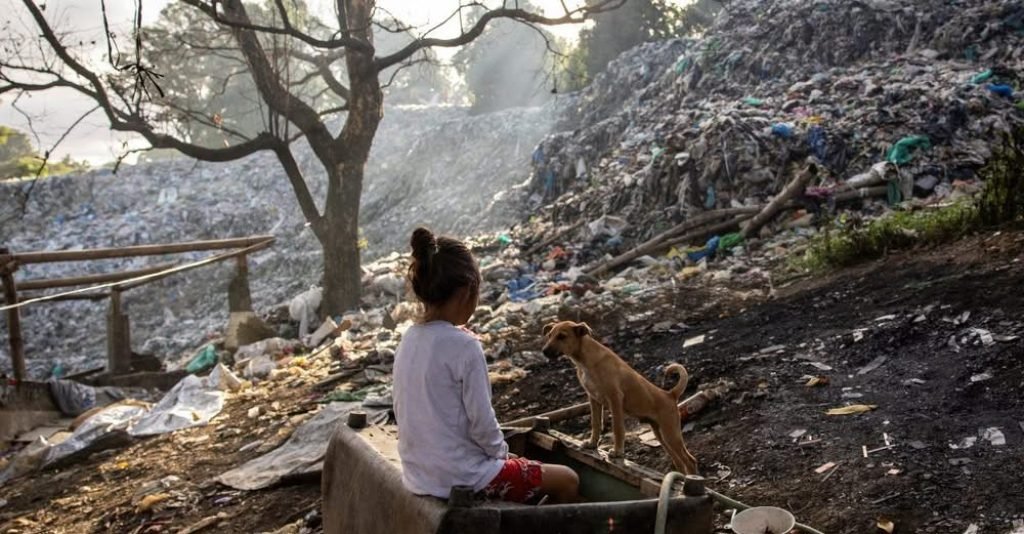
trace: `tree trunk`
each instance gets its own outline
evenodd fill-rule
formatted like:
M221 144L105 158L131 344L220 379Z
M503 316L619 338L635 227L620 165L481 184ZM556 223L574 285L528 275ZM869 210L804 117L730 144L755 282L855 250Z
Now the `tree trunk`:
M324 270L322 314L336 316L358 307L361 288L361 275L359 241L359 211L364 171L372 143L382 116L382 93L373 54L350 49L345 55L349 81L348 113L336 146L331 151L332 164L328 164L328 186L324 214L316 231L324 250ZM344 35L364 41L372 46L372 18L375 0L339 0L339 21Z
M341 164L331 173L330 180L340 182L340 187L328 198L323 219L322 243L324 264L323 297L321 309L323 315L337 316L358 306L360 297L361 283L360 252L358 246L358 238L359 202L365 163Z

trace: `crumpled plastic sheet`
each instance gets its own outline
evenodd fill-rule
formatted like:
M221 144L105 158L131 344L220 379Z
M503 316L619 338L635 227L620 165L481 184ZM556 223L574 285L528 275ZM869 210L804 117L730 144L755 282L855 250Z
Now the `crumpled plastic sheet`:
M68 416L75 417L95 407L108 405L114 402L131 398L138 400L151 400L154 391L141 388L104 387L96 387L70 380L51 378L48 382L51 395L61 412Z
M50 379L48 382L51 395L62 413L71 416L77 416L96 406L96 392L94 387L71 380Z
M320 412L298 427L284 444L272 451L224 473L217 478L217 482L239 490L257 490L273 486L288 477L297 476L316 472L322 469L323 461L331 435L349 412L355 409L362 409L367 412L369 421L386 410L375 410L364 408L362 402L336 402L325 405Z
M127 404L122 404L105 409L89 418L78 427L68 439L49 448L45 456L43 464L45 466L85 449L100 439L112 433L127 434L130 427L147 413L147 408L143 406Z
M151 409L139 404L124 403L111 406L102 410L83 421L65 441L52 445L43 440L26 449L14 459L6 469L0 472L0 484L33 470L37 467L52 464L96 445L101 441L111 444L128 441L133 437L157 435L206 424L222 410L224 402L224 391L237 389L240 385L239 379L219 363L210 375L202 378L191 375L184 378Z
M206 424L223 409L225 394L220 390L218 379L210 377L201 378L194 375L189 375L176 384L151 411L138 420L129 430L129 434L136 437L162 434Z

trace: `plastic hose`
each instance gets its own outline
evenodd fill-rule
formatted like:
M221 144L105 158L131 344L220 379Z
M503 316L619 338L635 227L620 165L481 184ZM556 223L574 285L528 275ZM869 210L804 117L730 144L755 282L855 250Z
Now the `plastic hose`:
M659 494L658 504L656 512L654 534L665 534L666 524L672 485L677 480L685 476L681 473L673 471L666 474L661 484Z
M669 501L672 486L676 480L685 477L682 473L673 471L666 474L661 484L655 522L654 534L665 534ZM705 491L713 498L724 505L741 511L750 508L750 506L723 495L710 489L705 488ZM800 531L809 534L824 534L815 528L800 523L796 523L795 528Z

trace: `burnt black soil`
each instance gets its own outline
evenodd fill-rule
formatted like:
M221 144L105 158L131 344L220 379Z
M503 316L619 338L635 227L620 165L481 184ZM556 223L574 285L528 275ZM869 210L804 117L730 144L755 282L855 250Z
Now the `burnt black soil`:
M748 504L782 506L796 513L798 520L832 534L875 532L879 517L893 521L897 532L962 533L973 522L984 532L1010 532L1014 520L1024 519L1024 268L1024 233L1003 232L970 238L941 249L897 254L853 270L799 282L742 311L735 302L708 309L705 301L692 301L692 308L717 311L698 316L686 313L687 288L680 289L674 316L661 315L658 320L679 320L687 327L658 335L601 324L597 332L628 362L653 380L666 360L683 362L691 374L689 396L702 384L726 378L738 384L726 399L702 413L684 435L705 476L718 479L709 486ZM565 406L584 399L568 360L563 359L534 369L524 380L495 389L495 404L503 419ZM664 451L643 445L635 434L643 429L634 423L626 454L635 461L665 472L670 466ZM827 409L860 403L878 406L874 411L857 415L825 415ZM588 434L586 416L556 426L582 438ZM998 447L980 435L989 427L999 428L1007 443ZM808 374L828 377L828 386L806 387ZM834 473L816 474L815 469L830 461L838 464ZM704 333L705 342L683 349L684 340ZM862 374L858 373L878 357L886 357L880 367ZM978 439L971 448L951 448L972 435ZM887 436L894 447L863 455L863 450L883 447ZM798 441L812 441L802 445L790 435L799 430L807 431ZM807 362L813 360L833 369L823 371ZM992 378L972 382L972 376L987 374ZM988 340L975 329L984 329L994 337Z

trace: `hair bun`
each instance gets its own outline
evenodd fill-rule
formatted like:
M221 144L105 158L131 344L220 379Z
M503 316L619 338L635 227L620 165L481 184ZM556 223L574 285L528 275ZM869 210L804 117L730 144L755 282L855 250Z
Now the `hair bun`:
M414 258L421 262L425 262L429 260L437 250L437 241L434 235L430 230L420 227L415 230L412 235L410 244L412 249Z

